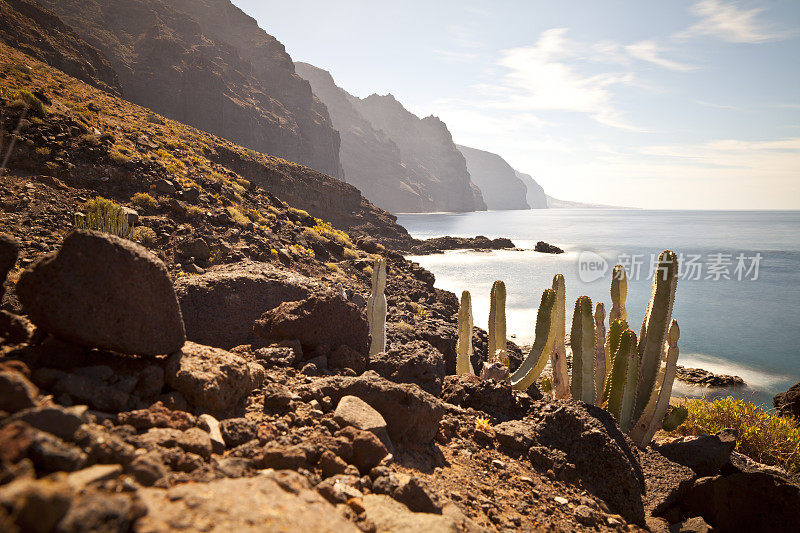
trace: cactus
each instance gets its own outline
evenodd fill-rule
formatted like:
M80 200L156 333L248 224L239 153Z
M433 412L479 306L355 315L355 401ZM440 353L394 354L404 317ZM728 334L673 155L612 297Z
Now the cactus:
M626 380L628 376L628 367L631 360L636 352L636 335L632 330L628 329L621 334L618 347L613 358L612 370L609 374L606 386L607 392L607 409L615 419L620 420L622 410L625 398Z
M627 330L628 326L627 322L621 319L617 319L611 323L604 348L604 352L606 363L606 367L607 371L601 405L605 404L608 400L608 396L610 391L610 380L612 373L614 357L618 349L623 332Z
M664 251L659 255L658 268L653 277L653 284L651 296L640 332L638 350L641 361L634 413L634 419L638 419L644 410L656 385L656 381L670 322L677 284L678 264L676 253L669 251Z
M664 362L658 373L656 385L642 414L636 424L631 430L629 435L634 442L641 447L646 446L660 426L667 410L677 369L677 362L679 351L677 344L680 334L678 323L673 319L670 325L667 344L665 345L662 358Z
M456 350L457 354L456 371L456 375L467 374L475 374L470 360L473 353L472 340L473 318L470 292L466 290L462 292L458 314L458 340Z
M553 317L556 298L555 290L548 289L543 292L537 314L534 342L528 355L517 370L510 377L510 381L514 389L525 390L541 375L553 346Z
M610 323L618 319L627 320L627 313L625 305L627 294L627 277L625 269L622 265L617 265L613 268L612 277L611 292L612 304L612 308L609 314L609 321Z
M593 404L602 405L602 400L606 371L605 346L605 339L606 335L605 324L605 310L603 302L598 302L596 306L594 317L595 325L595 340L594 373L595 397Z
M371 338L369 354L372 355L385 351L386 343L386 317L387 305L384 293L386 282L386 260L383 258L377 258L374 263L372 275L372 291L367 303L367 314Z
M565 286L563 274L556 274L553 280L553 289L556 294L556 299L553 317L554 339L553 348L551 354L551 364L554 398L568 398L570 395L570 387L568 375L566 356L565 337Z
M498 360L508 367L509 361L508 362L506 335L506 318L505 313L506 291L504 282L499 280L494 282L491 290L490 299L490 310L488 328L488 349L487 360L491 362Z
M592 300L587 296L582 296L576 299L571 330L572 364L571 393L573 398L580 399L589 404L593 404L595 397L593 363L595 356L595 325L592 313Z

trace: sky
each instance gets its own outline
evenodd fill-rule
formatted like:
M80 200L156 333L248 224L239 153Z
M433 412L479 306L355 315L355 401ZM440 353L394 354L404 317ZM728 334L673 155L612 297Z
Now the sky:
M657 0L493 0L406 0L402 2L377 0L232 0L270 34L279 39L295 61L305 61L331 72L338 86L357 96L391 93L417 116L436 115L446 122L455 142L499 154L518 170L532 175L552 197L568 200L654 209L800 209L800 1L796 0Z

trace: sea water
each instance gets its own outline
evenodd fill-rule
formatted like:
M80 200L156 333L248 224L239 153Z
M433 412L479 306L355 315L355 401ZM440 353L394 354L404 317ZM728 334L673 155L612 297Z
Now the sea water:
M521 251L504 250L487 252L461 251L410 257L435 274L437 287L460 294L463 289L471 292L476 326L487 327L490 288L495 279L507 283L507 332L519 345L532 342L537 309L543 290L551 286L554 274L561 273L565 276L567 304L567 332L570 326L573 306L577 296L585 295L605 303L606 311L610 310L610 272L615 264L624 264L629 274L627 308L630 327L638 334L651 291L654 259L667 248L681 255L682 263L673 314L680 324L680 364L743 377L749 387L731 392L687 386L676 382L676 394L716 396L729 393L771 406L771 397L800 379L800 212L603 210L599 209L552 209L542 210L476 212L461 214L446 213L398 215L399 221L415 237L466 236L509 237ZM542 240L565 249L565 254L553 255L532 251L537 241Z

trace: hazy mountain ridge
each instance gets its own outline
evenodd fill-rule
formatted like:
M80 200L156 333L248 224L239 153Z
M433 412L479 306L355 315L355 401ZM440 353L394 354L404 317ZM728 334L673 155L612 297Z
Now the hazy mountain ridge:
M409 111L390 94L383 96L374 94L362 99L351 97L351 102L361 115L369 121L375 129L383 130L399 149L401 158L406 167L425 179L425 184L434 203L432 211L448 211L459 212L485 210L486 206L480 190L471 180L463 155L459 152L445 123L435 116L429 116L421 119Z
M435 210L435 202L428 191L423 178L403 163L397 145L382 131L377 130L358 111L352 101L354 97L336 85L330 73L307 63L297 62L295 66L297 73L310 82L315 95L325 103L335 128L340 132L341 142L340 156L344 172L344 180L354 185L369 199L378 206L392 212L422 212Z
M539 183L535 181L533 177L527 174L515 170L516 175L526 186L526 200L529 206L533 209L543 209L551 207L548 203L546 195L543 188Z
M326 108L315 99L308 83L294 73L293 63L282 44L259 28L254 20L226 0L183 1L179 0L40 0L40 4L53 11L87 41L106 55L118 74L127 99L163 114L256 150L300 163L335 177L341 176L338 133L332 128Z

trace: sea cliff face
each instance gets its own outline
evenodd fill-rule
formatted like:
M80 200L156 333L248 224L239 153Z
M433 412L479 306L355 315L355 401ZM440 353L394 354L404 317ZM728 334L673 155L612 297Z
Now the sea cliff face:
M259 28L255 21L226 0L183 1L179 0L40 0L40 4L54 12L83 38L106 56L118 74L126 98L166 116L228 139L240 145L305 165L335 177L341 177L338 133L333 129L326 109L313 95L308 83L295 74L292 61L282 44Z
M390 94L385 96L374 94L364 99L351 97L351 102L358 112L370 122L374 128L383 131L398 147L403 164L410 170L419 175L420 183L424 185L433 201L433 207L428 211L450 211L459 212L485 210L486 206L480 190L471 180L463 155L459 152L445 123L436 117L431 116L421 119L410 112Z
M423 177L403 163L397 145L383 132L375 129L358 111L352 103L354 97L336 85L330 73L306 63L298 63L294 64L298 74L310 82L315 95L324 102L328 109L334 126L340 132L341 140L340 156L344 172L344 179L358 188L362 194L377 206L392 212L422 212L435 210L436 204L430 193Z
M520 180L525 184L527 189L526 198L527 204L533 209L544 209L549 207L548 198L543 189L529 174L522 173L515 170L515 173Z
M525 184L517 175L515 170L500 156L493 153L464 146L456 145L465 158L468 170L472 180L481 190L488 209L497 210L530 209L530 207L526 200L527 189Z

